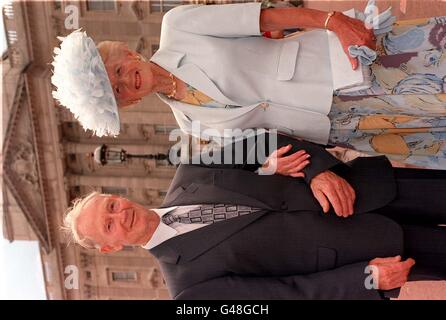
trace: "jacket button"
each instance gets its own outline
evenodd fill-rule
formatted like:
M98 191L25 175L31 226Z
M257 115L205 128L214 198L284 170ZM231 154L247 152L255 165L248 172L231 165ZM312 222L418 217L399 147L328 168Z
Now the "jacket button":
M283 210L287 210L288 208L288 204L286 202L282 202L280 206L280 209Z

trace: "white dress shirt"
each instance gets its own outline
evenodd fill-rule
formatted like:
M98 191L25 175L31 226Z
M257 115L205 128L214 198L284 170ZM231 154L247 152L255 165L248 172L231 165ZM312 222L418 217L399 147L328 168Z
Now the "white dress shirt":
M208 225L208 223L195 223L187 224L183 223L175 222L169 225L164 224L161 218L165 214L170 212L173 216L177 216L194 209L199 207L199 205L192 205L188 206L180 206L167 208L157 209L151 209L157 213L160 218L160 222L148 243L142 246L145 249L151 249L169 239L174 237L194 230Z

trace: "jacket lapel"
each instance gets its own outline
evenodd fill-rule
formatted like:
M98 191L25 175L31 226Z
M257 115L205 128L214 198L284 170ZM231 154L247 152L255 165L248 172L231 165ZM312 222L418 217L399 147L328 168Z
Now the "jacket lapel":
M161 261L173 264L181 264L190 261L211 249L232 235L258 219L267 213L267 210L263 210L258 212L218 222L206 227L201 228L172 238L157 246L151 249L150 252Z
M150 250L158 259L167 263L179 263L191 260L220 243L233 234L262 216L271 209L268 205L252 197L214 185L216 169L203 168L198 166L188 166L180 165L172 182L173 189L168 192L161 208L175 206L199 204L216 204L220 203L245 205L263 209L262 211L219 222L203 228L189 232L166 241Z
M189 121L194 120L199 120L205 124L210 125L223 124L226 129L227 125L227 122L232 120L237 119L256 108L259 104L253 104L249 106L243 106L239 108L214 108L198 107L195 105L188 104L183 102L168 98L164 95L158 94L158 97L172 108L178 110L189 118ZM232 103L235 105L242 105L240 104ZM234 135L231 132L230 136ZM220 135L224 135L224 131L223 133ZM220 102L222 101L215 99Z
M204 93L215 100L222 103L232 105L239 105L237 102L233 101L224 95L214 83L199 67L190 63L188 63L181 66L176 70L174 74L179 78L193 87Z
M268 210L274 210L269 205L254 198L213 185L195 183L191 183L187 187L181 186L171 192L162 204L161 208L165 208L175 206L181 206L199 204L234 204L243 205L260 208Z
M223 122L234 119L256 107L256 105L245 106L241 103L232 100L224 95L209 77L197 66L191 63L182 64L185 54L183 53L164 49L160 49L154 54L150 60L173 74L177 77L220 103L231 105L242 106L242 108L201 108L164 97L163 95L159 95L162 100L171 106L180 110L194 119L198 119L209 124Z
M233 190L216 184L217 178L220 173L221 169L214 169L191 165L180 165L177 170L166 196L161 206L162 208L166 207L186 205L197 204L233 204L246 205L271 210L272 208L268 204L250 196L246 195L242 192ZM243 174L243 170L236 170L238 174ZM244 177L248 179L249 175ZM229 175L229 172L224 173Z
M173 72L180 64L185 55L185 54L181 52L163 49L159 49L150 59L150 61L162 67L168 71L173 73Z

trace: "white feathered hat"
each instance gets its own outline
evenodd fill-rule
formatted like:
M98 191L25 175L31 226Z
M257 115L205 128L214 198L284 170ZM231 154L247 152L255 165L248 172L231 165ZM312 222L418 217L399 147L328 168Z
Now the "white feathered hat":
M52 64L54 68L51 82L58 89L52 92L53 97L70 110L85 129L93 130L96 135L100 137L106 135L114 136L119 134L120 128L119 116L117 103L104 64L93 40L84 32L79 29L73 32L66 37L58 37L62 42L60 46L54 49L55 56Z

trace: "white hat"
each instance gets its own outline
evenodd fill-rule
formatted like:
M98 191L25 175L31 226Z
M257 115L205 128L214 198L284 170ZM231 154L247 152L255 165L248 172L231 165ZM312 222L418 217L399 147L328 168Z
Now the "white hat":
M93 40L79 29L73 32L65 38L59 36L58 39L62 41L60 48L56 47L54 50L55 56L52 64L54 68L51 82L58 89L52 92L53 97L70 110L85 129L93 130L97 136L110 135L114 136L119 134L120 128L119 116L117 103L104 64Z

